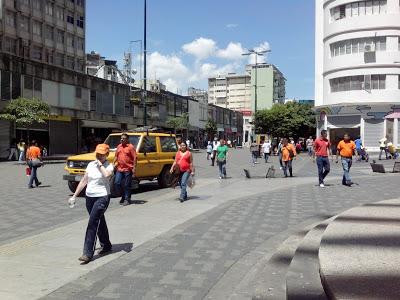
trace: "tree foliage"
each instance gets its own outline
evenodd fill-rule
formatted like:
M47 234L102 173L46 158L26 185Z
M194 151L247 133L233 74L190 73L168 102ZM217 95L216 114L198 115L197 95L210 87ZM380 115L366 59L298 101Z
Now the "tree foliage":
M14 99L9 102L0 115L0 119L11 121L16 123L16 125L22 127L27 128L35 123L46 123L45 118L49 116L50 106L46 103L36 98L21 98Z
M295 137L293 138L304 137L314 134L316 125L315 116L311 106L307 104L301 104L294 102L290 102L285 104L276 104L270 109L261 110L256 112L254 122L256 133L268 133L275 137Z
M177 117L169 117L166 122L166 125L174 129L176 134L177 129L178 130L180 130L187 129L189 125L188 116L186 113L181 116Z
M210 119L208 119L205 125L205 129L209 136L211 136L217 133L217 125L214 120Z

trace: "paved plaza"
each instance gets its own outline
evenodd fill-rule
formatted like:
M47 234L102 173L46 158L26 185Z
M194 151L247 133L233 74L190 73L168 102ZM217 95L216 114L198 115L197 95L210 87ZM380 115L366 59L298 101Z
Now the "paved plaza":
M372 174L368 163L355 163L351 173L356 184L350 188L341 185L342 170L340 164L333 163L325 189L317 186L316 165L305 155L301 155L294 163L294 178L283 178L275 157L266 165L261 159L256 166L251 166L249 151L245 149L232 150L228 165L228 179L219 181L217 168L209 165L203 152L194 154L197 177L195 189L189 191L189 201L182 203L177 202L178 190L168 189L157 189L155 183L146 183L135 196L135 204L122 208L114 198L106 215L114 250L111 255L97 258L87 266L81 266L77 259L81 254L87 217L83 202L72 209L66 205L70 193L66 184L62 179L64 164L51 164L39 169L39 178L43 183L42 187L28 190L24 167L11 163L0 163L1 184L0 239L0 276L4 278L0 290L0 299L241 299L251 298L258 286L263 284L262 279L256 282L248 279L257 277L256 267L260 260L275 247L271 242L275 237L288 235L292 232L318 220L329 218L352 207L381 200L399 198L398 174ZM264 179L267 168L273 165L277 170L276 178ZM245 179L243 168L248 169L255 178ZM393 161L384 161L386 168L393 167Z

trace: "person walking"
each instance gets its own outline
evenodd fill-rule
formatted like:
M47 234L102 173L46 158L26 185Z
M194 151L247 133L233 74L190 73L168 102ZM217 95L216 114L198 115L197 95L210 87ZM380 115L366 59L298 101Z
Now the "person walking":
M381 140L379 140L380 149L379 160L381 160L382 152L386 153L385 154L386 159L388 159L388 145L387 147L388 136L383 137Z
M362 159L362 150L363 146L362 141L360 135L354 142L356 146L356 151L358 156L358 160L356 161L361 161Z
M259 154L259 148L256 142L254 141L252 141L250 147L250 149L252 161L253 166L258 163L257 161Z
M215 137L212 145L213 149L212 147L213 151L211 157L211 166L214 166L215 164L217 149L219 145L219 142L217 138Z
M112 249L112 245L109 238L109 234L106 220L104 215L110 203L110 178L113 174L114 166L106 160L109 154L109 146L106 144L98 144L95 150L96 160L89 163L86 169L85 173L72 197L68 201L71 208L75 206L76 198L86 186L86 207L89 214L89 219L86 231L83 252L82 256L78 260L85 264L89 263L92 259L94 255L96 244L96 235L98 238L102 249L97 254L102 255L109 253Z
M222 138L220 141L220 144L217 149L217 161L219 169L219 179L221 179L226 178L227 174L226 172L227 154L229 149L224 140Z
M37 174L37 170L42 164L41 150L38 146L38 143L34 140L33 140L30 147L28 148L26 156L26 162L30 169L30 177L28 185L28 188L33 188L33 184L34 182L37 188L41 183L38 179Z
M321 187L325 187L324 181L325 177L329 174L330 170L330 164L329 160L330 150L330 143L327 137L327 133L326 129L321 131L321 136L317 139L315 140L314 145L313 158L315 162L315 155L316 157L316 161L318 169L319 182L319 186Z
M209 140L206 148L207 150L207 160L210 160L210 158L212 154L213 150L213 146L212 146L210 141Z
M22 138L19 143L18 142L17 146L19 153L19 162L21 162L25 161L25 150L26 146L24 141L23 140Z
M131 191L132 177L134 176L137 159L137 155L135 147L129 142L129 138L128 134L124 133L121 136L120 144L117 147L114 160L114 165L116 168L115 180L114 182L117 189L120 194L121 192L121 199L119 203L122 205L127 205L132 204L131 199Z
M16 140L17 139L13 138L10 143L9 153L8 160L16 160L18 159L17 146Z
M271 147L271 143L268 139L264 140L264 142L262 146L262 149L264 157L265 163L267 163L270 155Z
M314 141L312 136L310 136L306 141L306 146L308 154L311 160L312 156L313 158L314 145Z
M295 159L297 154L294 145L291 143L289 143L287 138L284 138L282 144L282 157L283 165L284 177L288 177L288 170L289 172L290 177L293 177L293 173L292 168L293 159Z
M344 172L342 180L342 184L346 186L350 186L354 183L351 180L350 173L350 169L352 165L352 158L355 153L356 149L356 147L355 143L351 140L349 135L346 133L344 136L343 140L340 141L337 147L336 159L336 163L338 163L338 159L340 154L343 170Z
M283 139L280 139L279 143L277 147L277 153L279 161L280 166L280 170L282 170L284 166L283 164L282 157L282 151L283 143Z
M176 154L174 163L171 167L170 172L172 174L176 172L175 170L179 170L179 182L181 190L180 194L179 199L181 203L188 199L187 190L187 182L190 175L193 176L195 175L195 170L193 162L193 158L191 153L188 149L186 143L182 142L178 151Z

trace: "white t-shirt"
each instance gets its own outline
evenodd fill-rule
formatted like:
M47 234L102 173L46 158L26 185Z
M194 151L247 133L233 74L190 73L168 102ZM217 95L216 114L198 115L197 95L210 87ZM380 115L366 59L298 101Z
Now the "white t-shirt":
M94 161L89 163L86 169L86 172L88 176L88 181L86 189L86 196L91 197L101 197L106 196L110 194L110 178L104 177L99 168L96 161ZM108 172L113 172L114 166L107 161L103 164Z
M379 142L380 143L380 147L383 148L387 147L386 146L387 139L386 138L382 138Z
M219 147L220 143L218 140L218 142L214 141L213 144L213 151L217 151L218 145Z
M265 153L270 153L271 144L268 142L264 142L262 146L264 154Z

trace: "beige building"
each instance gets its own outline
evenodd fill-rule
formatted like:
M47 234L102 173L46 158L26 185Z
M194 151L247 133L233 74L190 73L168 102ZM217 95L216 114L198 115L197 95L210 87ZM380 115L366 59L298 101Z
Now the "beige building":
M85 72L85 0L3 0L0 7L1 27L1 44L2 52L8 53L20 57L81 72Z

